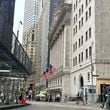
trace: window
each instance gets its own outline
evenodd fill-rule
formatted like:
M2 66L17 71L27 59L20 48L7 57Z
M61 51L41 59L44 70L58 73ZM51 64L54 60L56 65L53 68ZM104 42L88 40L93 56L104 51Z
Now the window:
M73 52L75 52L75 44L73 44Z
M74 25L75 23L75 16L74 18Z
M86 8L88 4L88 0L86 0Z
M75 63L77 66L77 57L75 57Z
M81 19L81 26L83 26L83 16Z
M81 6L82 10L82 14L83 12L83 5Z
M73 35L75 35L75 29L74 27L74 31Z
M81 45L83 45L83 36L81 36Z
M88 39L88 31L86 31L86 42Z
M79 64L80 62L80 53L79 55Z
M77 51L77 41L75 44L76 49Z
M89 57L91 57L92 53L92 47L90 45L89 50Z
M88 71L88 82L90 82L90 73Z
M79 30L81 26L80 20L79 23Z
M88 11L86 11L86 19L85 19L87 22L88 18Z
M75 59L73 57L73 66L75 66Z
M89 38L91 38L91 28L89 28Z
M76 77L74 77L74 85L76 85Z
M80 46L80 38L79 40L79 48Z
M81 9L79 9L79 18L81 15Z
M76 23L77 21L77 13L76 15Z
M74 5L74 12L76 8L75 5L74 3Z
M77 32L77 24L76 26L76 34Z
M86 59L88 59L88 49L86 49Z
M76 1L76 9L78 4L77 0Z
M83 52L81 52L81 60L83 63Z
M34 41L34 34L32 34L32 41Z
M89 17L91 17L91 6L89 9Z

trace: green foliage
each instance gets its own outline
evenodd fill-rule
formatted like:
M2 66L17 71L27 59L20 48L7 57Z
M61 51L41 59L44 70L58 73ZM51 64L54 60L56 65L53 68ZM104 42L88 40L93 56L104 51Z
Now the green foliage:
M40 85L40 86L35 87L36 94L39 94L40 92L41 91L46 88L45 87L44 85Z

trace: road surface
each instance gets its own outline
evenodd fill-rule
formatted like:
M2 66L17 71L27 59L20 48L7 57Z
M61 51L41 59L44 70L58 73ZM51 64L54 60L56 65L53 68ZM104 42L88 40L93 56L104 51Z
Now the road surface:
M11 109L14 110L103 110L99 107L93 106L84 105L80 104L78 105L74 104L70 103L72 104L64 103L55 103L51 102L53 103L49 102L51 103L47 102L31 102L31 105L29 106L19 108L15 109Z

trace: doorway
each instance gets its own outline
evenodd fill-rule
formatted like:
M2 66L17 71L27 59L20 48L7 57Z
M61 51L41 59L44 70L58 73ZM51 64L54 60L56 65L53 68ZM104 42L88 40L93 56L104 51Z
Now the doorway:
M82 76L80 76L80 88L83 87L84 87L84 81Z

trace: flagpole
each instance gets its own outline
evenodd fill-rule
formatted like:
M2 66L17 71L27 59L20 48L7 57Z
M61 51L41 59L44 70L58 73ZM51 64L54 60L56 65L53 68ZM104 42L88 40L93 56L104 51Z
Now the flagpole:
M48 42L48 51L47 64L48 69L49 68L50 60L50 52L49 43L49 39ZM46 82L46 88L48 88L48 79Z

